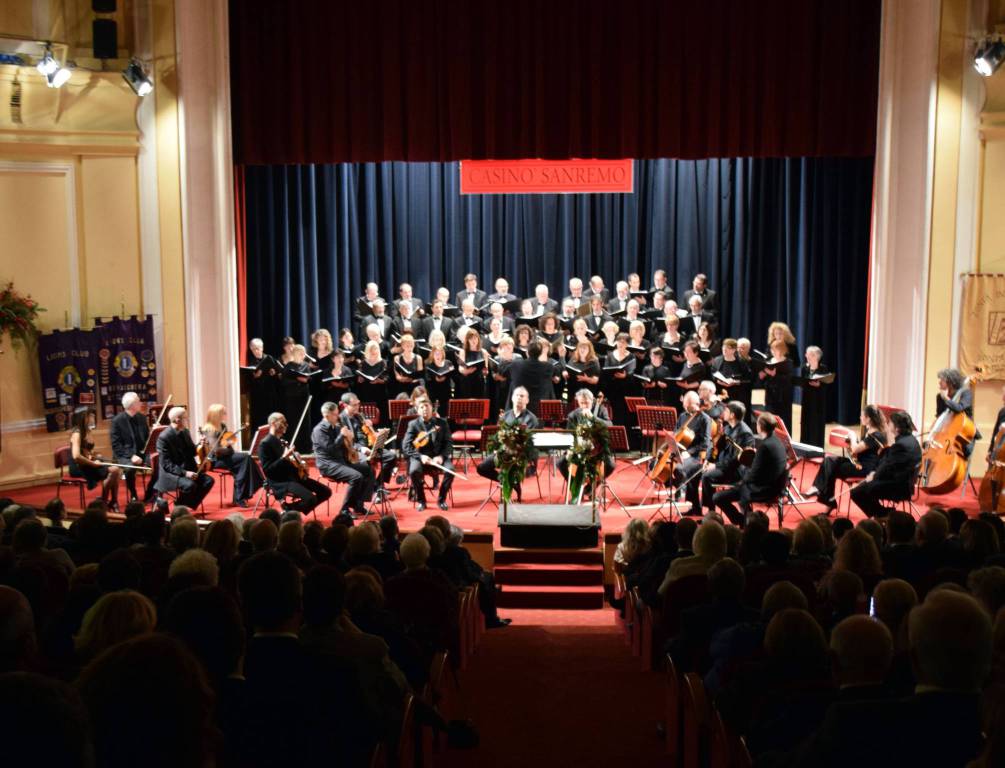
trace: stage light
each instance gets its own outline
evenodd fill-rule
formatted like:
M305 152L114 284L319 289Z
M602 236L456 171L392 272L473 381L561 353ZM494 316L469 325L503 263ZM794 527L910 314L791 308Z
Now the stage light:
M990 77L1001 65L1005 57L1005 44L1001 37L989 37L978 44L974 57L974 67L978 73L985 77Z
M153 89L153 83L150 77L145 72L141 63L138 59L133 58L123 71L123 77L138 96L143 97L149 94Z
M59 88L65 84L69 79L72 73L71 69L61 66L58 61L52 54L51 46L46 44L45 52L41 60L36 67L40 74L45 77L48 87L53 88Z

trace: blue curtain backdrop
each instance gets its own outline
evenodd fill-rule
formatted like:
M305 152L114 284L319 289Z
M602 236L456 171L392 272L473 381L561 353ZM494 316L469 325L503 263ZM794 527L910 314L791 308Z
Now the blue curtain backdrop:
M647 286L655 269L664 268L679 296L697 271L705 272L720 295L722 335L749 336L756 348L764 348L768 324L777 319L789 323L801 347L814 343L824 349L824 361L839 373L830 400L830 418L846 423L857 423L863 376L873 162L871 158L803 158L791 159L636 160L635 194L460 196L457 163L383 163L246 167L247 330L274 351L285 334L304 341L315 328L349 326L354 301L368 281L377 282L384 297L397 297L397 283L411 282L416 296L427 300L440 285L460 291L464 272L475 272L488 293L496 276L506 276L515 294L529 297L538 282L549 284L553 299L565 296L569 277L600 274L608 286L635 270Z

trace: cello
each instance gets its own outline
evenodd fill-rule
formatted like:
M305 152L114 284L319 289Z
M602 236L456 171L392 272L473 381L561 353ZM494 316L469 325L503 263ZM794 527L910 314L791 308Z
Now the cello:
M967 450L973 441L976 434L976 426L972 419L963 411L955 412L947 408L936 420L929 434L929 440L922 454L921 473L921 488L928 493L934 495L950 493L960 487L964 481L967 469ZM979 379L976 374L965 379L963 384L953 396L952 401L957 404L963 392Z
M673 442L668 440L666 445L661 451L647 476L653 481L666 485L672 477L674 465L680 458L680 448L688 448L696 436L690 425L694 418L703 412L700 408L691 414L681 427L676 431Z
M993 440L991 449L988 456L988 468L981 482L979 489L979 511L984 512L991 512L997 514L1005 513L1005 425L1004 423Z

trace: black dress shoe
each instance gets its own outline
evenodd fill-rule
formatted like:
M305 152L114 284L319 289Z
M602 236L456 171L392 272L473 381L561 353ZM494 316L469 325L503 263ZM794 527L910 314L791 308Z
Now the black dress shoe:
M248 508L249 504L247 500L245 499L241 499L236 502L236 506L240 507L241 508Z
M489 629L499 628L508 626L512 623L512 619L508 618L502 618L496 617L486 623L486 627Z
M424 502L419 502L416 506L416 510L419 512L425 511L426 509L426 503Z
M438 506L440 510L446 511L450 508L449 507L446 501L438 501Z

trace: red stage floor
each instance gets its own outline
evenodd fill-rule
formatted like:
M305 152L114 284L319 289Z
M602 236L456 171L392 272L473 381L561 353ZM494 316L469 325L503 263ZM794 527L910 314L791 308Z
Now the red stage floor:
M474 465L466 467L459 465L459 469L465 471L469 479L454 481L454 498L449 511L444 514L455 524L468 531L496 531L497 505L494 501L478 511L488 492L489 482L475 474ZM601 526L605 532L620 532L631 517L651 518L657 511L650 497L648 507L638 508L650 485L648 480L639 481L643 470L619 459L617 471L610 478L612 488L627 507L627 513L612 499L606 511L601 513ZM538 485L532 477L524 483L524 503L561 503L564 486L561 476L543 467L540 480L542 494L538 494ZM440 512L433 502L424 513L417 512L403 491L392 500L390 509L398 517L402 530L415 530L422 525L426 517ZM971 516L978 513L978 501L972 489L968 488L963 497L959 491L940 497L923 495L916 505L923 513L931 503L963 507ZM3 491L0 495L12 497L17 501L40 507L57 494L55 484ZM251 516L252 508L246 510L230 506L230 483L228 479L224 505L220 506L220 493L214 488L206 498L204 506L207 519L215 519L236 512ZM810 464L803 473L802 465L797 465L793 474L801 488L811 485L816 468ZM323 521L334 516L342 491L341 485L328 509L323 505L317 509L318 517ZM72 511L80 507L77 488L67 487L62 490L62 497ZM824 511L824 506L815 502L799 506L805 516ZM794 527L801 519L798 513L790 509L786 511L785 527ZM852 504L851 519L856 521L864 517L859 509ZM847 501L846 497L841 500L840 511L834 514L846 515ZM86 499L91 500L99 494L96 490L87 494ZM772 526L778 524L772 514ZM663 511L668 514L670 509L667 505ZM497 488L493 495L498 498ZM549 497L549 477L551 486Z

